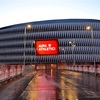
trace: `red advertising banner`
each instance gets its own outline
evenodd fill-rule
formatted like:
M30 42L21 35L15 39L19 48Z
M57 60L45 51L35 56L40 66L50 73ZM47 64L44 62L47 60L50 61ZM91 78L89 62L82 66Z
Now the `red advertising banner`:
M35 43L36 55L57 55L59 50L57 49L59 48L58 45L58 40L56 39L50 39L48 40L36 40Z

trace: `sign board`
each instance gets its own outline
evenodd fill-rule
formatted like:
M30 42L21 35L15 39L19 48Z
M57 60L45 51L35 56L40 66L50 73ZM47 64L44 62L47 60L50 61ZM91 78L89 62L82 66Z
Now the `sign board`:
M57 55L59 51L58 47L59 49L58 44L58 40L56 39L50 39L46 40L35 40L35 43L36 55Z

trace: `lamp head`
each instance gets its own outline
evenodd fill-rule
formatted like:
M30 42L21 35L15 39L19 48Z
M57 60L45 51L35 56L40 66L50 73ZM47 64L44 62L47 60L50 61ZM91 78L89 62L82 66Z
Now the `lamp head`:
M64 50L64 48L61 49Z
M72 44L71 40L70 42L69 40L69 44Z
M86 30L91 30L92 29L91 26L86 26Z
M31 24L27 24L26 28L28 29L32 28L32 25Z

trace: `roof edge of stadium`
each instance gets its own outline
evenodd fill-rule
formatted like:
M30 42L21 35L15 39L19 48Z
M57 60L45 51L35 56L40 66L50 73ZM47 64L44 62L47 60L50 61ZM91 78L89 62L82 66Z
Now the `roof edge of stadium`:
M16 24L3 27L0 28L0 30L8 28L12 28L16 27L25 26L27 24L37 25L42 24L47 24L60 23L66 23L79 22L100 22L100 20L96 19L56 19L52 20L47 20L39 21L29 22Z

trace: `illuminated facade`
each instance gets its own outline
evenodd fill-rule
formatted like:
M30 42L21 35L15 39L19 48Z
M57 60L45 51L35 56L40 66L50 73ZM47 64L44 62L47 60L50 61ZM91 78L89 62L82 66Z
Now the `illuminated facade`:
M21 24L14 25L6 27L0 28L0 63L3 64L23 64L24 58L25 60L25 64L28 64L33 63L31 64L38 63L60 63L65 62L69 64L75 63L79 64L84 63L99 63L100 61L100 20L86 19L66 19L62 20L55 20L43 21L33 22ZM47 39L58 39L59 49L59 54L57 55L48 55L36 56L35 45L35 40L43 40ZM32 25L30 26L32 27L28 29L26 26L28 24ZM89 30L87 30L86 27L89 26L92 28ZM24 49L25 51L25 56L24 53ZM25 34L26 32L26 36Z

